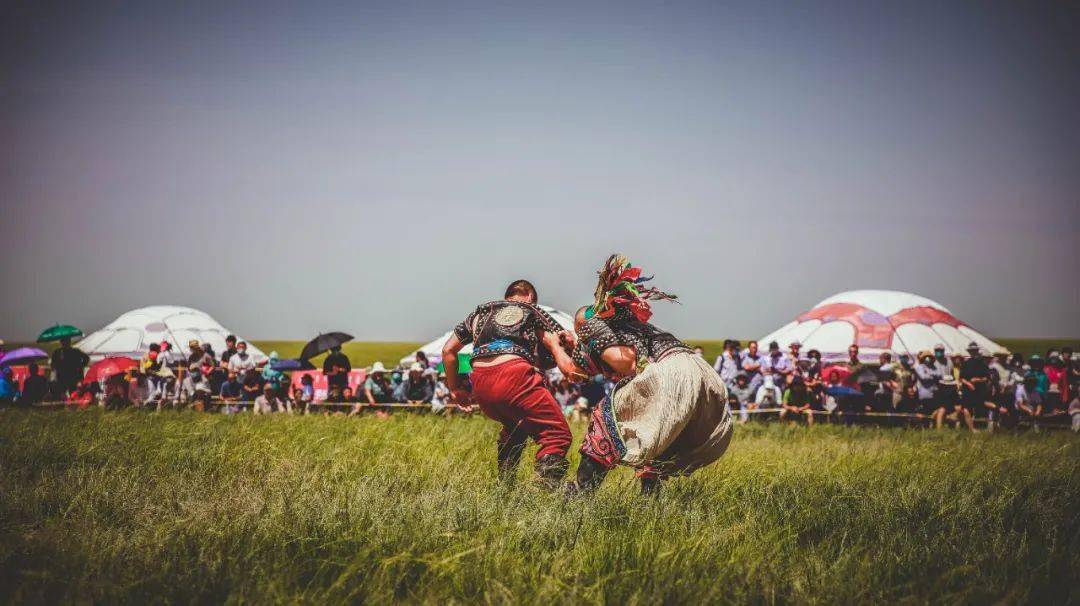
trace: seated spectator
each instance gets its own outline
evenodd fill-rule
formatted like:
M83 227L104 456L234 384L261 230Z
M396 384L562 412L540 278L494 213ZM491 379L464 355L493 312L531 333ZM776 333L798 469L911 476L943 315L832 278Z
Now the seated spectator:
M1038 421L1042 418L1044 408L1042 395L1038 391L1036 387L1037 383L1037 379L1035 375L1029 373L1017 387L1015 394L1015 405L1018 415L1023 415L1030 419L1035 430L1039 429Z
M380 362L375 362L372 367L371 371L364 385L364 393L366 404L371 405L389 403L393 402L393 390L387 375L384 365Z
M47 379L39 372L39 366L35 363L28 364L28 374L24 380L20 396L17 402L22 406L29 407L44 401L49 388Z
M151 388L146 376L136 371L128 374L128 399L132 406L140 408L144 407L148 404L151 394Z
M590 403L588 399L584 397L578 397L574 405L574 407L570 417L570 422L581 423L586 422L590 416Z
M195 371L190 374L191 382L193 386L194 395L192 401L192 409L201 412L208 410L210 406L212 397L212 389L208 377L201 371Z
M396 368L389 373L391 393L392 393L392 402L401 402L405 399L402 391L403 379L403 374L400 370Z
M341 401L344 403L356 403L356 398L355 393L351 387L344 387L341 393Z
M241 400L243 396L243 386L235 372L229 370L226 381L222 385L219 394L223 405L222 412L227 414L239 412L238 404Z
M419 404L430 403L433 393L433 387L423 375L423 367L418 363L414 362L409 369L407 377L403 380L400 392L402 401L412 404Z
M783 395L782 390L774 382L774 378L771 374L764 377L762 386L757 389L754 401L757 409L779 408L781 404Z
M995 418L997 407L993 400L991 393L992 385L992 372L978 345L972 341L967 348L969 355L968 359L961 361L959 368L959 376L963 405L974 417L987 418L988 428L992 430Z
M729 390L729 394L736 399L740 417L740 423L746 423L749 419L749 415L748 411L757 408L755 400L755 390L749 383L748 375L744 372L736 373L734 385Z
M247 343L242 341L237 343L236 348L236 353L229 357L228 370L236 373L241 380L245 381L249 372L256 368L256 363L254 357L247 352Z
M128 398L128 382L124 374L116 374L106 379L105 383L104 398L105 408L109 410L117 410L127 407L129 403Z
M432 412L438 414L443 412L446 408L450 399L450 391L445 382L445 373L439 373L433 389L432 406Z
M19 395L18 388L13 377L13 370L8 366L0 368L0 404L10 404L14 402Z
M574 403L579 396L573 388L569 380L564 377L555 387L553 391L553 395L563 412L564 416L569 417L573 410Z
M313 380L310 375L304 375L301 379L301 385L294 388L292 399L297 410L305 414L313 414L321 411L314 405L314 395Z
M871 404L869 408L873 411L879 413L892 413L894 397L898 390L895 368L890 352L882 352L879 356L879 365L874 374L874 380L876 387L869 400Z
M1066 379L1066 368L1061 355L1056 352L1048 356L1044 370L1047 380L1047 386L1044 398L1046 408L1064 412L1068 403L1064 400L1064 395L1068 390Z
M262 369L261 374L264 384L272 384L277 390L288 383L288 377L282 371L276 370L272 367L280 360L277 351L273 351L269 354L267 362Z
M1071 418L1071 427L1074 432L1080 432L1080 392L1074 391L1068 407L1068 413Z
M922 405L919 399L914 385L908 384L900 390L899 398L894 405L895 411L901 414L910 415L906 424L912 426L917 423L916 419L922 416Z
M90 407L94 402L96 397L100 390L99 384L95 381L85 383L81 383L68 397L67 403L80 410L84 410Z
M255 415L283 412L291 414L293 409L290 402L279 397L275 386L268 384L263 387L263 393L255 398L253 405L253 411Z
M241 402L253 402L260 394L263 390L263 385L261 375L255 372L248 372L243 375L234 370L241 379L242 386L241 397ZM232 357L230 364L238 359L240 355L240 350L238 347L238 353Z
M341 350L341 346L336 346L331 348L330 352L325 359L323 365L323 373L327 380L327 385L328 391L327 400L333 402L341 400L343 389L348 386L348 379L349 373L352 369L350 360Z
M808 425L813 425L813 418L812 397L804 382L800 380L795 380L791 384L783 393L781 409L779 416L780 420L789 419L793 421L800 417L805 415Z
M954 373L940 380L938 392L939 404L945 409L944 418L954 422L957 426L962 422L970 431L975 432L973 415L964 405L962 398L959 377L959 370L955 360L950 363L949 367L955 369ZM942 423L938 423L937 427L941 429Z

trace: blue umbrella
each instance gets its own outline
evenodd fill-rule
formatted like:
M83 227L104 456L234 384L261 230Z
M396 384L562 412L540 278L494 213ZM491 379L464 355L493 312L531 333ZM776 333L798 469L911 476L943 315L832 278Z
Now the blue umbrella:
M841 385L826 387L824 391L829 395L836 397L861 396L862 392L853 388Z
M0 366L6 366L40 360L47 359L49 355L40 349L27 347L21 347L5 353L0 359Z
M283 372L306 370L312 370L315 368L311 363L306 360L294 359L285 359L272 363L270 366L271 370Z

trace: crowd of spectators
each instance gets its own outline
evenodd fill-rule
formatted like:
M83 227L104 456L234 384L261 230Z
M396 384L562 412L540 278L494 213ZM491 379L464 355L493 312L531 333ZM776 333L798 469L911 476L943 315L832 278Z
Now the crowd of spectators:
M975 343L969 344L966 354L947 355L945 345L937 344L932 351L921 351L914 359L906 354L880 353L876 365L861 361L857 344L850 345L847 360L832 364L823 364L821 353L812 349L803 354L801 344L794 341L784 353L776 342L769 343L767 352L760 352L757 341L750 341L745 349L740 350L738 341L726 340L714 366L729 389L729 404L744 424L756 411L777 411L781 419L814 423L815 419L850 424L861 418L883 418L887 424L930 424L938 429L948 423L974 430L976 419L990 427L1016 427L1022 420L1035 426L1071 417L1073 430L1080 430L1080 359L1074 358L1071 348L1047 351L1045 357L984 351Z
M1045 356L985 352L972 342L966 355L947 355L943 344L915 356L881 353L875 365L862 361L857 344L850 345L847 361L826 364L817 350L802 351L801 343L791 343L786 353L773 341L763 353L755 340L742 349L736 340L727 340L713 366L728 389L730 407L741 423L773 412L785 421L852 423L870 417L887 424L954 425L974 430L977 420L991 428L1015 426L1022 421L1035 426L1072 416L1073 428L1080 431L1080 361L1069 348L1047 351ZM317 395L311 373L305 373L295 385L290 374L277 369L278 355L272 352L268 360L257 362L245 343L230 335L220 355L208 344L191 340L187 357L174 352L169 343L154 344L136 366L101 381L82 381L88 358L65 339L51 357L51 381L37 364L30 364L20 390L12 380L9 367L0 372L0 403L32 404L53 400L84 408L96 403L110 409L133 407L160 409L188 407L201 411L353 415L403 404L447 415L450 393L443 373L419 350L412 365L390 369L376 361L356 387L350 386L351 360L336 346L327 353L321 369L326 379L326 396ZM595 406L614 389L614 384L601 375L575 385L552 369L548 375L552 393L568 419L584 420Z

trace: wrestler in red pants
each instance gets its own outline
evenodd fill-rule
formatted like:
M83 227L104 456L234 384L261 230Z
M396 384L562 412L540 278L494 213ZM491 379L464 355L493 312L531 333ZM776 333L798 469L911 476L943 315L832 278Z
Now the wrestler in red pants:
M550 486L557 487L568 467L566 455L572 440L571 431L556 400L547 388L542 372L524 359L515 359L497 365L474 367L471 376L473 397L486 417L501 423L503 428L499 438L499 471L502 478L508 480L512 477L528 438L534 439L540 447L536 455L537 474Z

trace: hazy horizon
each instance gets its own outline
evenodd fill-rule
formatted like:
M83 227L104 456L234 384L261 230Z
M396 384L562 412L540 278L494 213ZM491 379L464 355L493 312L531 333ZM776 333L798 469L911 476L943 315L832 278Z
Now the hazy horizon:
M427 341L459 322L477 303L499 297L507 282L523 276L538 284L542 303L570 311L591 298L596 269L610 252L623 251L684 303L656 305L656 323L688 339L761 337L837 291L864 289L906 290L935 300L988 337L1080 338L1080 152L1080 21L1078 5L1052 3L822 3L549 3L532 7L480 1L444 6L406 1L355 5L149 2L131 5L20 3L0 7L1 258L0 339L29 340L54 322L73 323L89 333L131 309L153 304L196 306L248 339L306 339L319 331L346 330L361 340Z

